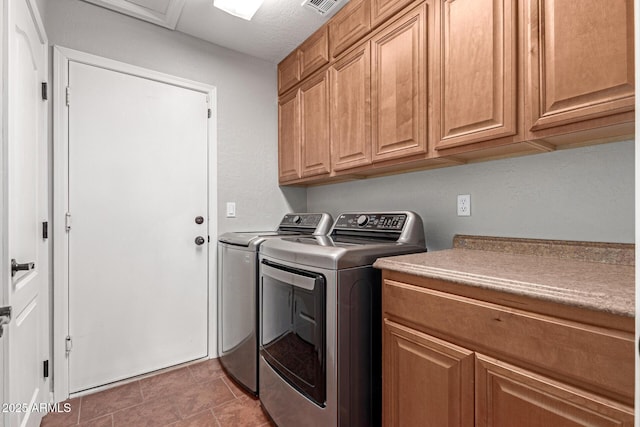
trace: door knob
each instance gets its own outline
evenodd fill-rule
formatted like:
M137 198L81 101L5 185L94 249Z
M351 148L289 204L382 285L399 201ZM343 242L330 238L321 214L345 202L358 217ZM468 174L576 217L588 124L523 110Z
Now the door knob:
M35 263L31 262L21 264L17 263L15 259L11 259L11 276L13 277L17 271L29 271L34 269L35 267Z
M201 236L199 236L195 238L195 241L196 245L203 245L205 242L205 238Z
M0 337L2 337L4 329L4 325L8 324L9 323L11 319L12 308L11 306L7 306L5 307L1 307L0 310Z

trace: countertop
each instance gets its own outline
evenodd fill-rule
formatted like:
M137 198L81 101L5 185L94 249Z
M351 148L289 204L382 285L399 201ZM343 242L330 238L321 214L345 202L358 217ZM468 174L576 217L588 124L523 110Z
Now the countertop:
M455 236L453 249L377 259L373 267L424 277L444 280L466 285L514 294L629 317L635 316L635 244L621 244L563 241L553 240L517 239L477 236Z

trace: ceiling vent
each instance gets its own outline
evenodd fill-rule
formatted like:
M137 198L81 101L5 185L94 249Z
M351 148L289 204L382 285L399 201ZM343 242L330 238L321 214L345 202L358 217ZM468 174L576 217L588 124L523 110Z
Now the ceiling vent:
M341 0L305 0L302 4L302 6L306 7L312 10L321 15L325 15L334 8L337 4L341 2Z

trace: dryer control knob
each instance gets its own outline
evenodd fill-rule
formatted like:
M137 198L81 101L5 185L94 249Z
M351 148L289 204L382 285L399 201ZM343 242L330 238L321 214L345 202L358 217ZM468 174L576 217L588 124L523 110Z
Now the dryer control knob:
M357 219L357 225L361 227L365 226L368 222L369 219L368 216L364 215L360 215Z
M298 224L300 224L302 220L302 218L298 215L297 215L293 217L293 223Z

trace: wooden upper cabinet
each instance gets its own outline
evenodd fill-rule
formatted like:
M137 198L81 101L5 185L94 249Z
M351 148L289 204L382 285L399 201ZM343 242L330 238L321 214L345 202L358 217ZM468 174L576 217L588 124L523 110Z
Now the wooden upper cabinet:
M427 2L416 8L375 36L371 39L372 59L372 130L373 162L427 153L427 59L428 55L427 38L427 22L432 22L433 13L431 4Z
M517 2L498 0L445 0L441 3L440 22L440 33L437 58L439 77L438 92L435 110L438 115L435 146L442 149L514 135L518 132L518 78L517 57L518 27Z
M302 178L330 173L330 148L329 93L328 70L309 79L302 84L299 91L300 102L301 170Z
M545 426L564 427L587 426L623 426L630 427L634 425L634 415L633 408L624 405L536 374L478 353L476 358L476 426L481 427L501 426L512 425L517 420L517 424L523 426Z
M474 355L472 351L441 340L386 319L383 320L383 425L392 427L415 426L419 425L445 427L474 427Z
M633 0L613 0L609 1L593 0L570 1L550 0L527 0L531 33L529 37L531 45L527 49L529 53L529 101L528 128L534 132L554 127L607 116L622 112L628 112L634 110L634 43Z
M330 69L331 77L331 135L332 169L338 171L371 164L371 75L370 44L367 42L334 63Z
M278 78L278 92L280 95L300 82L301 78L300 65L298 55L298 50L296 49L278 64L277 70Z
M370 4L370 0L351 0L348 4L343 7L331 20L329 24L329 31L330 49L332 57L336 57L345 50L353 45L370 31L371 27Z
M371 0L371 19L372 27L376 27L380 23L389 18L404 7L410 4L414 0Z
M295 91L285 96L280 98L278 106L278 149L279 171L279 180L281 183L301 178L300 169L300 111L298 91Z
M328 27L325 25L311 36L298 48L299 52L299 58L301 79L304 79L329 62L328 31Z

